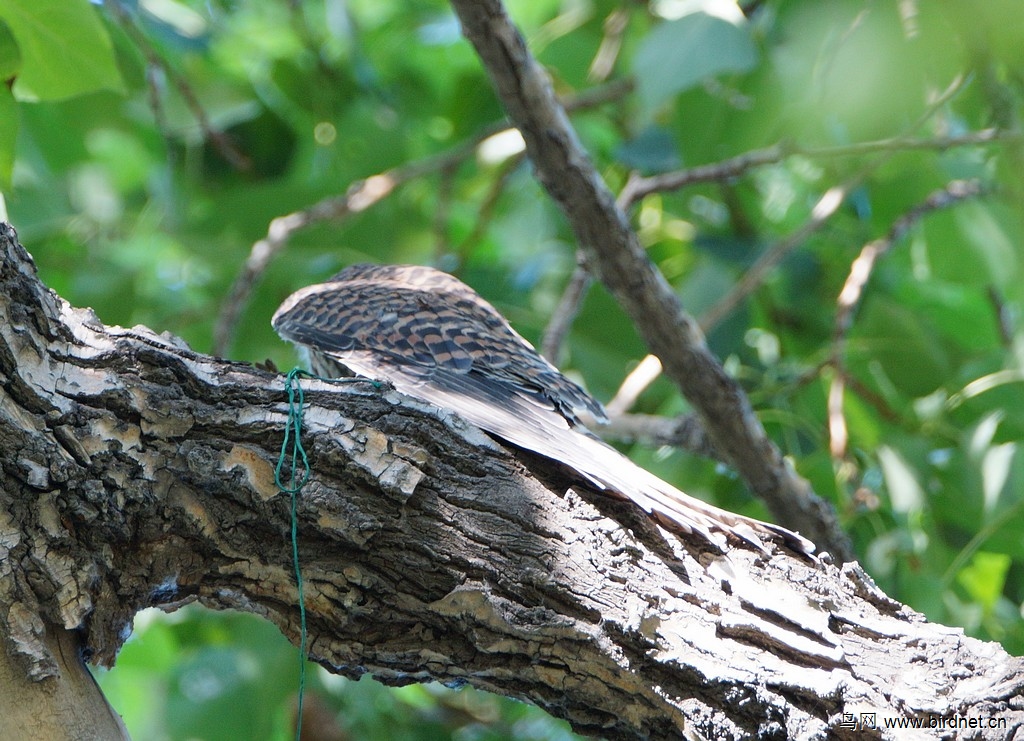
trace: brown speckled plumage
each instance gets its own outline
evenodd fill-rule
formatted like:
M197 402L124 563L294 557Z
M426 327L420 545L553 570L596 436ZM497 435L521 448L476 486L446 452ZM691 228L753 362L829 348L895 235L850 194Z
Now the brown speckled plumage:
M566 464L595 485L631 499L665 524L699 535L720 549L725 546L725 533L764 549L764 540L782 540L795 549L809 553L814 549L806 540L782 528L720 510L683 493L643 469L592 435L581 423L578 414L585 413L602 422L605 418L602 406L540 356L491 305L454 276L426 267L357 265L341 271L325 283L304 288L289 297L273 316L272 324L282 337L308 349L315 373L338 376L341 366L359 375L391 382L398 391L453 411L484 430L517 445Z

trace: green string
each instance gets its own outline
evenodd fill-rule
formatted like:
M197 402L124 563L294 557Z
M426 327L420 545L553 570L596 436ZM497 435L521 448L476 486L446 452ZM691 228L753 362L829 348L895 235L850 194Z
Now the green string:
M310 477L308 457L301 440L304 405L304 393L299 378L304 377L334 383L347 383L360 382L371 383L377 390L383 386L380 382L359 378L324 378L294 367L286 376L285 387L288 397L288 416L279 459L275 468L275 483L280 491L290 495L291 511L290 510L292 556L299 608L300 623L299 684L297 704L295 740L299 741L301 735L307 650L307 624L304 594L304 584L301 572L298 547L298 530L297 507L298 495ZM285 486L283 476L287 460L289 485Z
M298 378L305 372L298 368L293 368L286 376L285 387L288 397L288 416L280 455L275 470L275 482L279 490L290 495L291 509L290 513L292 557L297 589L300 619L299 685L296 714L295 739L300 740L302 726L307 648L307 626L304 596L304 585L301 572L298 548L297 505L298 495L310 476L307 454L301 441L304 401L304 392ZM285 486L282 477L286 459L289 459L289 485Z

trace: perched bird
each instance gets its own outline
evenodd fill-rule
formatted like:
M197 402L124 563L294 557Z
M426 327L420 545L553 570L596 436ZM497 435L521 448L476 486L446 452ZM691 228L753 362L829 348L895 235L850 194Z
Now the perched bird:
M607 421L602 406L537 353L488 302L455 277L429 267L361 264L344 269L324 283L303 288L284 300L271 321L280 336L308 350L313 372L326 377L348 375L344 369L365 377L389 381L398 391L455 412L474 425L503 440L566 465L594 486L631 500L668 527L697 535L722 551L730 535L766 551L765 540L783 542L798 552L812 553L812 543L783 528L724 511L689 496L640 467L592 434L577 416L585 412L598 421Z

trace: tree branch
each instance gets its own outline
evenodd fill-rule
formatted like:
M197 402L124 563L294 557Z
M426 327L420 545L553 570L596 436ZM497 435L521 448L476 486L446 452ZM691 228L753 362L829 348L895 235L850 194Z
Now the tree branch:
M577 264L545 329L541 344L541 354L555 365L559 365L558 358L562 346L592 281L592 277L581 259L582 255L577 252Z
M467 39L474 45L512 122L521 130L539 180L565 213L581 247L589 254L591 267L623 307L653 354L661 359L668 374L703 417L716 448L722 451L750 486L764 500L781 523L799 531L843 560L850 557L849 541L838 526L833 509L812 493L808 484L786 465L779 451L768 438L742 390L710 352L694 319L683 311L673 290L651 263L615 199L594 168L551 89L549 79L527 49L523 39L498 0L452 0Z
M738 548L721 557L665 532L632 506L578 487L567 490L568 474L550 461L506 450L452 416L369 384L307 383L303 434L313 476L299 498L300 555L305 579L311 655L333 671L352 677L368 672L386 683L433 680L463 683L533 701L585 732L610 738L675 737L690 729L711 737L775 734L858 738L840 725L843 712L867 706L892 714L1000 713L1011 722L1024 723L1024 711L1010 703L1024 688L1022 664L999 649L933 624L887 598L854 563L845 567ZM149 605L172 609L189 602L255 612L298 639L298 612L290 565L288 497L275 488L273 470L287 417L281 376L194 353L173 337L103 325L90 312L73 309L38 282L33 265L8 226L0 226L0 634L26 675L45 682L63 675L44 632L77 630L94 661L111 664L137 611ZM913 657L924 657L921 682L900 679Z
M654 193L680 190L692 185L704 183L726 183L756 168L779 163L790 157L799 156L815 160L827 160L878 153L896 153L914 150L932 150L941 152L960 147L1020 143L1024 136L1020 130L988 128L962 134L931 137L920 137L909 134L883 139L830 147L801 147L792 143L784 142L742 153L726 160L650 176L631 175L619 196L620 205L627 211L639 200Z
M140 29L120 0L104 0L104 5L125 33L129 37L146 59L148 67L152 70L160 70L177 91L185 105L193 115L203 135L203 140L209 142L215 151L232 167L239 172L246 173L252 171L252 162L249 156L240 150L226 133L213 126L206 112L189 83L170 66L159 54ZM154 78L151 74L146 74L151 86L151 104L153 108L154 118L162 132L166 137L166 125L161 125L164 119Z
M864 289L878 259L885 255L909 230L929 213L948 207L985 192L982 184L976 180L956 180L933 192L925 199L895 221L884 236L865 245L851 266L850 272L838 297L830 363L836 371L830 384L827 406L831 456L836 459L846 459L848 436L843 406L847 376L845 361L848 334L852 326L855 309L860 303Z

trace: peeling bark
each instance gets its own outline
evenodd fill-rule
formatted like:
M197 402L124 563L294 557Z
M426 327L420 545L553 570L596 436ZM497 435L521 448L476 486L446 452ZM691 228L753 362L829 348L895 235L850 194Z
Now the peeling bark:
M691 732L714 738L863 738L862 731L842 728L843 713L865 710L904 716L964 714L1005 719L1011 728L949 737L1006 739L1024 723L1022 663L997 647L935 624L883 595L857 565L807 561L789 553L762 554L739 547L722 556L662 530L632 506L587 490L552 462L505 448L452 416L366 382L341 386L307 381L304 437L313 476L299 498L300 554L306 583L311 657L350 678L368 672L390 685L429 680L464 683L535 702L584 733L613 738L672 738ZM298 613L290 563L289 498L274 487L274 470L288 412L282 376L193 352L173 337L103 325L88 311L73 309L42 285L11 228L2 225L0 240L0 635L21 676L4 675L0 702L8 704L7 682L34 683L41 699L68 674L48 637L71 630L94 663L112 664L138 610L152 605L172 609L192 601L262 614L296 642Z

